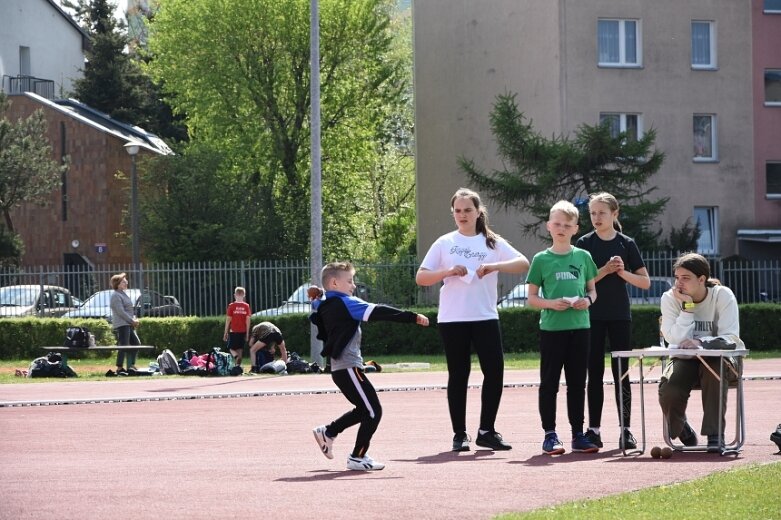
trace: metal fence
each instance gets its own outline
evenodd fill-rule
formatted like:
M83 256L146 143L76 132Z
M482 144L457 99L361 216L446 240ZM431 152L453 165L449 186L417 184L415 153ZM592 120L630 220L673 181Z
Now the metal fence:
M211 262L142 264L135 270L132 265L103 265L88 269L66 266L42 266L0 271L0 287L24 285L48 285L64 287L81 300L100 290L110 289L109 281L113 274L125 272L129 275L130 287L143 287L161 294L174 296L180 303L185 315L198 316L216 316L223 315L237 285L247 289L247 300L254 312L279 307L300 286L309 282L310 268L308 260L295 261ZM419 288L414 281L418 260L412 257L403 261L382 263L356 263L356 280L366 289L360 295L372 301L403 307L419 306L436 304L437 287ZM713 274L734 291L740 303L781 301L781 264L779 260L753 261L710 258ZM642 254L651 276L672 278L672 263L677 255L667 252L653 252ZM500 297L512 290L515 285L524 281L522 276L500 275L498 292Z

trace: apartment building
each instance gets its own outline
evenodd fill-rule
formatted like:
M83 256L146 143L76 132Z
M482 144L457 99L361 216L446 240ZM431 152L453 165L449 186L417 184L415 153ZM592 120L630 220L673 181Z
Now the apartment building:
M781 229L781 205L763 192L766 161L774 178L781 147L777 138L768 137L765 162L755 157L755 112L771 108L767 102L755 103L757 87L754 70L760 58L766 64L779 59L778 42L759 57L751 52L757 38L751 25L757 6L731 0L650 1L624 0L494 0L490 2L453 2L446 0L422 0L414 3L417 182L418 204L418 248L423 252L437 236L454 227L447 207L451 193L468 182L456 164L459 156L469 157L485 170L502 169L488 119L497 94L516 93L519 107L543 135L569 135L580 125L609 120L617 129L641 134L653 127L657 132L656 146L667 154L664 165L653 179L657 197L671 197L658 225L665 236L691 218L701 223L700 252L728 257L739 252L738 232ZM486 199L494 228L525 253L533 253L545 245L521 233L519 224L526 216L519 210L503 211ZM780 35L781 14L764 21ZM766 117L775 118L781 107ZM773 246L768 240L760 249Z

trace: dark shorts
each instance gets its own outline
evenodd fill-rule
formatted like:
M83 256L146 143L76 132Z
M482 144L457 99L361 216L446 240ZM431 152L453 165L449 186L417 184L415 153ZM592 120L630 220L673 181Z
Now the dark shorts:
M246 333L242 332L230 332L228 339L228 348L231 350L243 350L245 343Z
M284 340L282 334L279 332L272 332L261 338L257 340L261 342L268 346L274 344L281 344Z
M254 363L253 366L259 368L268 363L272 362L274 359L272 354L269 350L265 349L261 349L256 352Z

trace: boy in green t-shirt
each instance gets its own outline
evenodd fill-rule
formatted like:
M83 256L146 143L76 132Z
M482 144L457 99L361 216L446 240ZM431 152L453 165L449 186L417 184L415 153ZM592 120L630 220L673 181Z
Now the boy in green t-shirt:
M572 451L592 453L600 449L583 435L586 375L590 334L589 306L596 300L595 278L597 274L597 268L589 252L571 245L571 241L578 229L578 209L568 201L559 201L551 208L547 228L552 238L552 246L534 256L527 276L529 305L542 309L540 321L540 346L541 362L540 367L539 410L545 435L542 452L552 455L564 454L565 450L556 433L556 404L562 368L565 375L567 386L567 408L569 421L572 429ZM545 297L540 296L540 288Z

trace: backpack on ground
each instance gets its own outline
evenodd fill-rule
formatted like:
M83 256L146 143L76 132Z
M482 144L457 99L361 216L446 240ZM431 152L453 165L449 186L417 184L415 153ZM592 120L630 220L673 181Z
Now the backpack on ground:
M210 369L210 375L221 376L226 376L231 375L231 372L235 365L235 361L233 357L230 353L222 351L220 347L214 347L209 353L207 360L207 365Z
M32 361L27 373L27 378L54 377L59 378L78 377L76 373L68 366L62 364L62 357L60 353L51 352L46 356L37 358Z
M180 373L180 368L176 358L172 351L169 349L165 349L157 358L157 363L162 374L169 375L175 375Z
M299 373L301 374L310 372L310 367L309 363L305 360L300 358L299 354L292 352L289 357L286 369L289 374L294 374Z
M82 327L69 327L66 331L64 345L64 347L73 348L88 348L92 342L94 346L94 339L90 339L95 337L90 334L89 329Z

